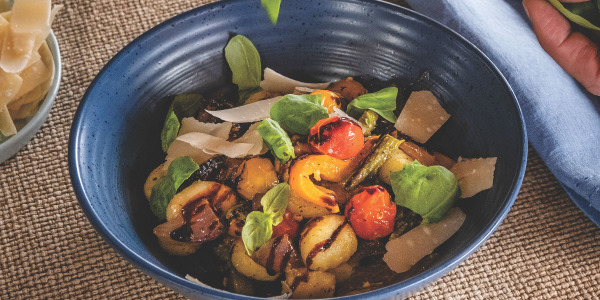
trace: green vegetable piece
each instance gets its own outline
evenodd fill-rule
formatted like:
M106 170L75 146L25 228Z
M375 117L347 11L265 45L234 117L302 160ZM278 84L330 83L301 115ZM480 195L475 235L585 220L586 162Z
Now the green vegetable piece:
M281 0L261 0L261 4L267 13L269 18L274 26L277 22L278 17L280 8Z
M168 111L163 128L161 132L161 145L164 152L166 153L170 145L177 137L181 124L181 120L186 117L191 117L196 115L202 107L203 96L196 94L182 94L174 97L174 99Z
M257 128L259 133L271 151L274 156L284 163L295 157L294 149L291 141L288 135L280 126L277 122L272 119L268 118L260 122Z
M263 208L264 213L268 214L271 216L274 226L278 225L283 220L283 216L285 212L288 205L288 201L290 190L290 185L286 183L281 183L269 190L261 199L261 204Z
M199 169L199 165L194 162L189 156L181 156L172 161L168 168L166 176L161 179L153 186L149 202L151 210L155 216L156 216L162 221L166 220L166 210L169 203L176 193L181 184L191 176L195 171Z
M237 85L240 91L248 89L253 89L259 86L261 78L261 61L258 51L249 39L241 35L236 35L228 43L224 50L227 62L232 72L232 82Z
M310 95L306 94L302 95L297 95L289 94L284 96L272 106L270 113L271 117L276 121L284 128L292 133L306 135L309 133L310 128L314 126L318 121L329 117L327 109L320 104L322 95Z
M347 190L353 190L366 180L377 174L378 170L389 157L393 151L399 147L402 141L386 134L380 137L374 149L367 157L360 168L355 171L351 176L347 178L344 184Z
M259 248L271 238L273 232L272 228L273 224L271 215L258 211L252 211L246 218L245 224L242 230L242 240L249 256L250 255Z
M428 167L421 165L417 160L412 163L404 166L403 170L391 173L391 183L395 198L395 204L408 208L422 216L425 223L436 223L443 219L446 214L460 194L460 189L457 181L454 175L447 169L441 166L432 166Z
M562 3L557 0L547 0L567 18L571 21L583 27L594 30L600 31L599 23L600 21L600 1L596 0L578 3Z
M379 116L378 114L371 110L365 110L362 115L358 121L361 123L362 127L365 131L364 133L366 136L370 134L375 127L376 127Z
M377 92L364 94L356 98L348 104L347 114L356 119L361 117L362 113L366 110L372 110L390 122L395 123L397 118L394 114L394 110L396 109L396 98L399 90L395 87L388 87Z

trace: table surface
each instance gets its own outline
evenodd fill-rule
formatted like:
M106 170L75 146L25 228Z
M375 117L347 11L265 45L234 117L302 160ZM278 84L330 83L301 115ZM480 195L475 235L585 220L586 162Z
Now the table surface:
M62 1L55 0L54 4L64 4L53 26L62 51L63 75L60 91L47 121L31 142L15 156L0 165L0 299L77 298L127 299L132 298L180 298L182 297L136 269L105 243L87 220L77 202L69 177L67 157L67 145L71 123L77 106L87 87L103 65L125 45L140 34L163 21L180 13L212 1L190 0L167 1L162 0ZM519 195L508 216L487 242L464 262L444 276L410 299L600 299L600 231L572 202L535 152L530 149L526 175Z

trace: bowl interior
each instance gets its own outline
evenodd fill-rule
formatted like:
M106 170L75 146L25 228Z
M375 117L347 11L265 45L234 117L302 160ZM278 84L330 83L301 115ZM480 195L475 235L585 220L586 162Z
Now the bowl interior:
M160 132L169 103L164 98L171 95L194 91L202 92L226 85L232 79L223 55L223 49L232 35L242 34L252 40L261 55L262 65L299 80L322 81L361 75L384 81L396 78L415 80L428 71L429 78L418 83L413 88L432 90L452 117L429 142L432 147L452 157L498 157L493 188L458 203L468 216L459 232L440 248L440 255L430 267L411 278L391 286L355 297L405 295L444 274L463 260L485 241L502 220L515 199L524 174L527 147L522 116L511 89L495 67L474 46L441 25L411 11L381 1L343 0L319 1L283 1L278 24L273 26L256 0L239 0L213 3L180 15L154 28L131 43L110 61L92 83L79 106L71 132L69 154L71 177L81 206L92 223L108 242L135 265L165 284L187 295L219 297L232 297L230 293L200 286L185 280L180 260L165 254L157 244L151 230L157 223L150 211L143 193L143 184L147 176L164 158L160 145Z
M57 95L58 89L60 85L62 69L59 46L55 35L51 31L46 40L52 55L55 67L54 70L53 78L48 91L44 99L40 104L37 113L31 117L20 122L25 122L25 124L15 135L10 137L5 141L0 144L0 164L11 157L30 141L46 119Z

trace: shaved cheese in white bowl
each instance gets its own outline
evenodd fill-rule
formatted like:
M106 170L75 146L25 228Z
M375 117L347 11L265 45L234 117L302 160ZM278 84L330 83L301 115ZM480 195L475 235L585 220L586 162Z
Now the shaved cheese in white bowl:
M327 88L330 84L330 82L320 83L307 83L295 80L282 75L269 68L264 68L264 80L260 82L260 87L265 90L269 92L279 93L284 94L288 94L293 93L296 88L299 87L315 89L323 89Z

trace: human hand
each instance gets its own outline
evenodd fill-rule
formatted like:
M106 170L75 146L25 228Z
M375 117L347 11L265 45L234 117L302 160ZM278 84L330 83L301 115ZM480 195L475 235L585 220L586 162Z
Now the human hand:
M524 0L523 5L532 23L533 28L541 46L564 70L578 81L590 92L596 95L600 95L600 57L598 51L598 46L583 34L572 30L572 27L568 20L546 0ZM583 2L587 0L561 0L561 2Z

